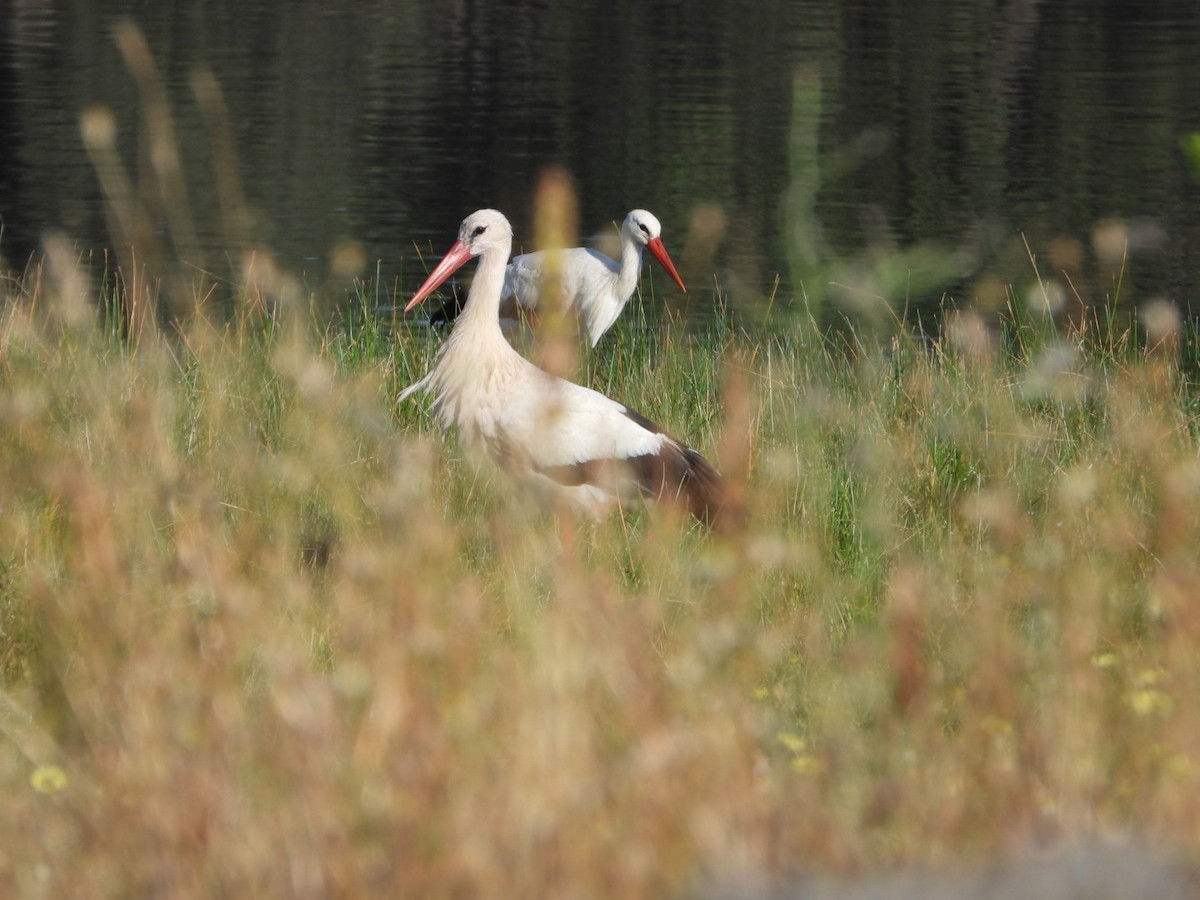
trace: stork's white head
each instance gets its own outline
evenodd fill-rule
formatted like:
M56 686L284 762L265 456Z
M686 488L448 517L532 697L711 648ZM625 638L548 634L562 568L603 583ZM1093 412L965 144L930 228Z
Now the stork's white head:
M512 237L511 225L503 214L493 209L483 209L473 213L462 222L456 242L438 264L405 308L405 312L410 311L430 296L434 290L446 280L471 257L488 256L499 259L501 271L511 251Z
M628 213L622 225L623 231L641 245L646 245L652 240L661 236L661 225L658 219L651 213L642 209L635 209Z
M463 220L457 238L469 251L471 256L480 256L489 249L505 250L505 258L511 249L513 233L510 223L502 213L493 209L482 209L473 213Z
M647 247L681 289L686 293L686 287L674 266L661 239L661 223L652 213L642 209L635 209L626 216L622 226L623 233L637 245Z

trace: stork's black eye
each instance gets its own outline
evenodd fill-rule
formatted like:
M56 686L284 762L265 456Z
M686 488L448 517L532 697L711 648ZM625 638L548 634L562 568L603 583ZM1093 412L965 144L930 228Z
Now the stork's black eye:
M638 226L641 230L648 238L650 234L648 227L644 223L638 222Z
M478 225L472 232L471 237L475 238L483 234L486 230L486 226Z

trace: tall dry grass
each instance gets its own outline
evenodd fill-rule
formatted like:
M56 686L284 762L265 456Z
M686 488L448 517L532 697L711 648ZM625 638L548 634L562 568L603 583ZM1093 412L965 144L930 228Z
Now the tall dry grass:
M0 368L0 889L13 896L679 896L719 889L746 894L797 875L990 861L1019 851L1053 853L1085 841L1136 840L1190 860L1200 842L1200 603L1200 494L1195 335L1169 316L1147 316L1147 335L1112 326L1065 336L1016 312L998 322L961 314L937 342L820 329L796 316L745 332L720 315L705 329L622 327L582 362L581 379L649 415L720 462L745 513L723 533L636 508L594 528L563 523L436 433L421 407L394 408L397 389L428 369L437 337L371 316L368 285L332 326L307 314L298 287L249 246L238 185L218 185L238 272L227 319L169 258L191 240L186 222L168 220L169 246L144 242L146 209L184 199L173 154L155 154L151 197L135 198L114 150L111 115L92 109L84 127L125 253L112 270L88 271L62 241L50 240L45 263L3 283ZM172 135L150 55L133 30L119 38L164 148ZM224 113L214 83L199 77L196 90L218 133Z
M435 343L360 315L328 329L256 315L132 343L58 314L52 288L10 282L0 334L0 613L4 683L0 881L16 896L210 895L659 896L691 892L730 872L757 877L976 860L1125 834L1190 855L1200 834L1197 799L1200 474L1192 386L1169 351L1062 339L1012 323L1008 346L965 316L936 344L828 340L809 330L754 338L723 325L701 335L621 331L584 376L689 437L734 470L747 465L745 527L727 536L636 509L594 529L570 530L433 432L423 410L394 410L395 384L426 363Z

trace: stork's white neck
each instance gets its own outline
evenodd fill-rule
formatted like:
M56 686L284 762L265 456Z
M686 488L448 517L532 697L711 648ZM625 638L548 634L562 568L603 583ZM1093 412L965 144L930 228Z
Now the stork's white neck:
M481 255L466 303L429 376L426 389L434 396L437 416L444 427L453 427L464 441L482 450L494 439L497 418L507 402L506 392L525 361L507 342L499 324L499 307L508 247L492 247Z
M478 333L492 330L503 342L503 337L499 323L499 308L507 258L497 247L482 254L464 307L459 317L454 331L467 330Z
M619 269L617 275L617 296L625 300L631 296L637 285L642 266L643 250L643 244L633 239L628 233L622 232L622 250Z

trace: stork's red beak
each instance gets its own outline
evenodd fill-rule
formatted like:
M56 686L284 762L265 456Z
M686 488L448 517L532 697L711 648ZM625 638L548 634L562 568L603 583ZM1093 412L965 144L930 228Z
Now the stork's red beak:
M683 278L679 278L679 274L674 267L674 263L671 262L671 257L667 255L667 248L662 242L662 238L653 238L646 242L646 246L650 248L650 252L654 253L654 258L659 260L663 268L667 270L667 274L672 277L684 294L688 293L688 288L683 287Z
M647 242L647 247L659 262L667 271L683 292L686 293L686 288L681 278L672 262L662 241L661 238L656 237Z
M424 283L405 307L404 312L409 312L426 299L461 266L470 258L471 253L468 247L460 240L454 244L428 276Z

